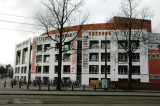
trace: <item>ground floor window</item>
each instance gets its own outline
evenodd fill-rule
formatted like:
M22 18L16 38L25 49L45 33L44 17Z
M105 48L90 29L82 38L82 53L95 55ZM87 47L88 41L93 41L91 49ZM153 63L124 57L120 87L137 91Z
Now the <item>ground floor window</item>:
M140 75L140 66L133 66L132 70L132 74L135 75Z

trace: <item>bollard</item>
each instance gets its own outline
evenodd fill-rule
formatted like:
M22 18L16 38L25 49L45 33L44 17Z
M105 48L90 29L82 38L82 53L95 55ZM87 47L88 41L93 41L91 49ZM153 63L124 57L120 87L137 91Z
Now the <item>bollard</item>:
M95 92L96 90L96 84L95 86Z
M13 84L14 84L12 80L12 87L13 89Z
M72 92L73 90L73 83L72 85Z
M29 80L27 84L27 89L29 89Z
M39 90L41 90L41 83L39 83Z
M21 88L21 80L19 83L19 88Z
M48 83L48 91L50 91L50 83Z
M6 87L6 80L4 83L4 87Z
M83 90L84 92L85 90L85 85L84 83Z

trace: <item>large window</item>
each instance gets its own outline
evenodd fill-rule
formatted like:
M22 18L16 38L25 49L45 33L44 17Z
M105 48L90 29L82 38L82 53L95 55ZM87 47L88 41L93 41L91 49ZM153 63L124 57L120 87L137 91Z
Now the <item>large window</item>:
M58 62L59 54L55 54L55 62Z
M99 47L99 42L97 41L90 41L90 49L98 49Z
M44 74L48 74L49 72L49 66L43 66L43 72Z
M42 45L37 45L37 52L41 52L42 50Z
M98 65L90 65L89 68L89 74L98 74L99 72L99 70Z
M90 60L91 61L98 61L99 60L99 56L98 53L90 53L90 58L89 56Z
M132 61L135 62L140 62L140 54L138 53L134 53L132 56Z
M118 49L124 49L124 46L126 49L127 45L127 41L119 41L118 44Z
M118 62L127 62L127 53L118 53Z
M24 48L26 49L23 49L23 52L22 63L23 64L27 63L27 60L28 48Z
M19 51L21 50L17 51L16 56L16 65L19 64L20 64L21 51Z
M36 66L36 73L41 73L41 66Z
M58 74L58 66L55 66L54 73L57 74Z
M151 59L151 53L148 53L148 58Z
M27 69L27 67L24 67L24 73L26 73Z
M44 62L49 63L50 59L50 55L44 55Z
M118 74L121 75L127 75L128 73L128 71L126 70L128 70L127 67L128 66L118 66Z
M55 46L55 51L58 51L59 49L59 43L56 43Z
M23 72L23 67L21 67L21 75Z
M70 65L64 65L63 68L63 73L66 74L70 74Z
M70 50L71 43L69 42L65 42L63 48L63 50L67 50L65 51Z
M36 63L41 63L42 61L42 55L37 55L36 58Z
M45 44L44 46L44 50L45 52L50 50L50 44Z
M106 53L105 55L105 53L101 53L101 61L105 61L105 56L108 56L106 58L109 63L110 60L110 53Z
M140 66L133 66L132 69L132 74L135 75L140 75Z
M105 74L105 65L101 65L101 74ZM110 74L110 67L111 66L107 65L106 70L107 74Z
M72 54L64 54L63 56L64 60L62 61L66 62L70 62L70 55Z
M101 41L101 49L105 49L105 41ZM106 43L106 48L109 49L110 49L110 41L107 40Z

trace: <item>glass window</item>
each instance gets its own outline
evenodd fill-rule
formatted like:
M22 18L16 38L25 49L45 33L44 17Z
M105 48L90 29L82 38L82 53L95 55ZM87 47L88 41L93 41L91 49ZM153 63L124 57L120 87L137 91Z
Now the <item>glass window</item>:
M55 70L54 73L57 74L58 74L58 66L55 66Z
M152 53L152 59L155 59L155 53Z
M128 66L118 66L118 74L121 75L127 75L128 73L128 71L126 70L128 70L127 67Z
M42 50L42 45L37 45L37 52L41 52Z
M105 74L105 65L101 65L101 74ZM106 68L107 74L110 74L110 66L108 64Z
M63 62L70 62L70 55L72 54L64 54L63 57Z
M49 72L49 66L43 66L43 72L44 74L48 74Z
M138 53L134 53L132 56L132 61L135 62L140 62L140 54Z
M50 44L45 44L44 46L44 50L45 52L50 50Z
M106 49L110 49L110 41L107 40L106 43ZM101 49L105 49L105 41L101 41Z
M159 53L156 53L156 59L159 59Z
M128 60L127 53L118 53L118 62L127 62Z
M98 41L90 41L90 49L98 49L99 47L99 45Z
M41 73L41 66L36 66L36 73Z
M23 52L22 63L23 64L27 63L27 60L28 48L24 48L26 49L23 49Z
M134 75L140 75L140 66L133 66L132 73Z
M94 61L92 62L97 61L99 60L99 56L98 53L90 53L90 61Z
M42 61L42 55L37 55L36 58L36 63L41 63Z
M89 74L98 74L99 72L99 70L98 65L90 65L89 68Z
M49 63L50 61L50 55L44 55L44 62Z
M105 53L101 53L101 61L105 61ZM107 58L106 58L109 63L110 60L110 53L106 53Z
M55 62L58 62L59 54L55 54Z
M148 58L151 59L151 53L148 53Z
M70 74L70 65L64 65L63 68L63 74Z

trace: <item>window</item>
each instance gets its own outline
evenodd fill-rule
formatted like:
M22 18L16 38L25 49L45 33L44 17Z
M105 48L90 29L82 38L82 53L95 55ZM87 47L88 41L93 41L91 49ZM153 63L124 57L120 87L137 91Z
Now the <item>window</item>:
M23 73L23 67L21 67L21 73Z
M54 73L57 74L58 74L58 66L55 66L55 70Z
M155 53L152 53L152 59L155 59Z
M122 78L118 78L118 81L121 82L127 82L128 80L129 79Z
M63 62L70 62L70 54L64 54L63 57L64 58Z
M20 67L18 67L18 72L16 73L20 73Z
M36 73L41 73L41 66L36 66Z
M134 53L132 56L132 61L135 62L140 62L140 54L138 53Z
M55 51L58 51L59 49L59 43L56 43L55 46Z
M105 65L101 65L101 74L105 74ZM108 64L106 68L107 74L110 74L110 66Z
M44 46L44 50L45 52L50 50L50 44L45 44Z
M151 59L151 53L148 53L148 58Z
M156 59L159 59L159 53L156 53Z
M127 55L126 53L118 53L118 62L127 62L127 58L128 60Z
M99 45L98 41L90 41L90 49L98 49L99 47Z
M125 47L126 49L127 45L127 41L119 41L118 44L118 49L123 49Z
M101 53L101 61L105 61L105 53ZM110 53L106 53L107 58L106 58L109 63L110 60Z
M70 65L64 65L63 68L63 74L70 74Z
M135 48L136 49L137 48L138 50L139 46L139 41L137 40L132 40L131 43L131 48Z
M99 56L98 53L90 53L90 58L89 56L90 60L91 61L98 61L99 60Z
M50 55L44 55L44 62L49 63L50 59Z
M22 63L23 64L27 63L27 60L28 48L24 48L26 49L23 49L23 52Z
M140 75L140 66L133 66L132 70L132 74L135 75Z
M49 66L43 66L43 72L44 74L48 74L49 72Z
M36 58L36 63L41 63L42 61L42 55L37 55Z
M27 69L27 67L24 67L24 73L26 73Z
M70 50L71 43L69 42L65 42L63 48L63 50L67 50L65 51Z
M89 74L98 74L99 72L99 70L98 65L90 65L89 68Z
M19 64L20 64L21 51L19 51L21 50L17 51L16 56L16 65Z
M42 45L37 45L37 52L41 52L42 50Z
M106 43L106 49L110 49L110 41L107 40ZM101 49L105 49L105 41L101 41Z
M17 68L15 68L15 75L17 72Z
M128 74L127 67L128 66L118 66L118 74L121 75L127 75Z
M58 62L59 54L55 54L55 62Z

